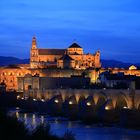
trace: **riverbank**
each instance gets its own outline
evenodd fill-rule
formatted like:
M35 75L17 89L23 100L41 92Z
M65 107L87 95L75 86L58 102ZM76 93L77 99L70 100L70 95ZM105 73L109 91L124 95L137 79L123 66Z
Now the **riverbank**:
M7 111L4 111L4 110L0 112L0 138L2 138L6 140L12 140L10 139L19 140L45 140L43 139L52 140L75 140L74 134L71 132L67 130L63 136L58 136L52 133L50 125L47 123L42 124L38 124L38 126L32 130L31 129L29 130L23 121L21 121L15 117L13 116L7 115Z
M30 127L33 128L33 126L36 126L41 123L46 124L44 123L49 123L51 127L52 132L57 135L59 136L63 136L66 130L70 130L69 131L74 133L77 140L100 140L98 139L107 140L120 140L124 139L131 140L139 140L140 138L140 131L137 131L129 129L122 128L115 125L97 124L84 124L80 121L71 121L66 118L56 117L52 117L49 115L40 115L37 113L20 113L15 115L18 115L19 120L22 120L25 124L29 126L30 123Z

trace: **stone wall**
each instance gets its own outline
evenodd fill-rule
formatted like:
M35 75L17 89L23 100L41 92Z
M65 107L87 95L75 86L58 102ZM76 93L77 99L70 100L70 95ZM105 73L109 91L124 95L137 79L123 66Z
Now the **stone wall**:
M63 98L63 102L66 100L71 99L76 99L77 105L81 100L85 100L87 104L87 105L94 104L95 106L99 106L104 105L104 109L106 106L106 110L108 110L118 108L127 108L131 109L133 107L132 105L132 101L131 97L130 92L129 90L113 90L107 89L109 90L105 90L83 89L48 89L46 90L31 90L27 92L24 92L24 96L29 97L31 97L39 100L43 99L47 100L58 99L59 101L59 98L56 98L61 96L62 100ZM140 90L136 90L134 94L134 106L136 109L140 109ZM70 101L73 102L72 100Z

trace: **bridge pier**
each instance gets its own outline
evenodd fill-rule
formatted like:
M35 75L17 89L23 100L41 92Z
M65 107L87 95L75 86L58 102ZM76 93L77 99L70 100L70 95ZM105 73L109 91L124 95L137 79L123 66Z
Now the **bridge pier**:
M137 109L140 105L140 92L139 90L135 90L133 83L130 87L130 89L125 90L105 89L101 89L97 90L93 89L57 89L39 90L33 90L25 91L22 98L22 96L22 94L20 98L26 99L29 98L35 103L34 99L44 103L40 103L41 104L45 103L43 102L48 102L46 108L50 109L52 113L53 112L56 112L56 114L60 114L62 113L66 115L67 116L74 113L76 117L77 112L81 113L82 111L85 116L90 116L89 113L92 116L96 116L100 110L113 110L132 109ZM38 106L38 111L40 107L41 106Z

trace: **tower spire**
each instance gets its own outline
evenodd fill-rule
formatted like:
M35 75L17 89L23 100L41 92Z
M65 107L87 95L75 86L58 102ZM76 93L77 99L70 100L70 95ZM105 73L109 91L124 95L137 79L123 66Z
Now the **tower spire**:
M32 41L32 49L37 49L37 44L36 46L37 42L36 44L36 38L37 37L33 36Z

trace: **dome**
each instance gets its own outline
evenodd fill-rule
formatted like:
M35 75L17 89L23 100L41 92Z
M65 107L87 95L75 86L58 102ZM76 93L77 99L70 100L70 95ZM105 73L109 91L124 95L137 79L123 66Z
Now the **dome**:
M129 70L136 70L137 68L137 67L133 65L129 67Z
M72 44L67 48L83 48L77 44L78 43L74 43Z

